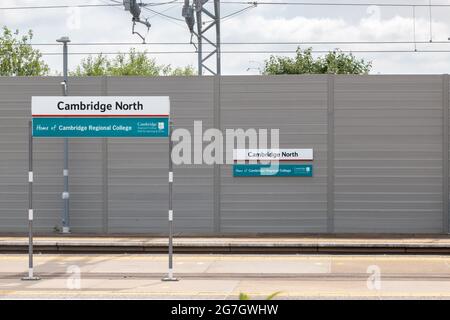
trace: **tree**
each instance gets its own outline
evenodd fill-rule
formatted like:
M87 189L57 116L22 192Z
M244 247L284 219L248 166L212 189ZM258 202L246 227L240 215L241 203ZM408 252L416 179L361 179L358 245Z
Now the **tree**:
M305 50L298 48L296 52L296 56L295 58L272 56L267 60L265 62L265 66L262 73L266 75L295 74L368 74L372 67L372 62L367 62L363 59L358 59L352 54L347 54L337 49L328 53L322 57L314 58L312 54L312 47Z
M18 29L14 32L4 26L3 29L3 34L0 34L0 76L39 76L48 75L50 71L49 67L42 59L42 55L39 50L33 49L29 42L33 39L33 34L30 29L27 34L20 37Z
M170 75L181 76L192 76L195 72L193 68L189 66L182 68L177 68L173 69L170 65L158 65L155 60L148 57L145 52L136 52L135 49L130 49L130 53L126 54L122 53L111 59L101 54L100 54L95 57L90 56L82 61L81 63L71 75L76 76L100 76L104 75L115 76L166 76Z

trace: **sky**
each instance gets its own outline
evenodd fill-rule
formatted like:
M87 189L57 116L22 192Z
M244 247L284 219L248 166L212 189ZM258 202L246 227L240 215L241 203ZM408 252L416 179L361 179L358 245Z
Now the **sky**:
M431 0L433 5L448 3L449 7L432 7L430 20L430 7L416 7L414 20L412 7L350 6L258 5L221 22L222 42L296 42L292 44L237 45L227 44L222 45L222 73L226 75L243 75L258 74L271 54L294 57L294 53L225 53L229 51L265 51L270 50L293 51L299 46L304 49L310 47L319 52L337 49L357 51L353 55L373 63L372 74L435 74L450 73L450 52L436 53L413 52L415 47L419 50L450 50L450 1ZM111 0L0 0L0 24L12 29L18 29L23 33L30 29L34 32L33 43L54 43L60 36L69 36L73 43L105 42L140 43L140 37L131 34L131 15L121 7L42 9L11 10L6 8L21 6L34 6L113 3ZM94 53L107 52L127 52L130 47L150 51L195 51L194 47L189 45L190 35L185 22L164 17L143 9L141 16L147 18L152 25L146 37L147 45L81 46L71 45L70 52ZM160 64L169 64L175 67L191 65L196 69L197 57L195 53L149 54ZM429 0L368 0L364 1L346 0L304 1L305 2L389 4L429 5ZM413 42L413 40L426 43L412 44L309 44L304 42L393 41ZM153 9L181 20L181 2L150 7ZM62 56L44 55L44 59L55 73L62 72ZM222 17L249 6L245 4L222 3L221 7ZM62 52L61 46L34 46L44 53ZM70 55L69 66L72 71L86 55ZM384 52L380 53L360 52L367 50L407 50L407 53ZM181 42L187 45L156 45L151 42ZM262 2L303 2L300 0L262 0ZM145 0L152 3L165 2L169 0ZM146 30L142 25L138 29L145 34Z

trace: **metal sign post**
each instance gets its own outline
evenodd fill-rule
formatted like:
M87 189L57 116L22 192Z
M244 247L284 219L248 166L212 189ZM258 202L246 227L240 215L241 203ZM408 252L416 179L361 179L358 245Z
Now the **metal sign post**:
M69 153L69 143L68 138L64 138L64 164L63 173L64 189L62 193L63 204L62 221L62 228L61 232L64 234L70 233L70 227L69 204L69 200L70 196L69 189ZM71 40L67 37L62 37L56 41L63 44L63 73L64 81L62 82L63 96L68 96L68 44Z
M168 220L169 226L169 242L168 246L169 260L169 265L168 272L167 276L162 279L162 281L178 281L178 279L173 276L173 173L172 150L172 144L173 146L172 140L173 122L169 119L169 175L168 179L169 193Z
M33 255L33 220L34 216L33 211L33 179L34 181L33 172L33 144L32 127L32 123L30 120L28 125L29 141L29 152L28 150L29 158L28 186L28 204L29 202L28 211L28 220L29 242L29 263L28 276L23 277L22 280L40 280L39 277L34 276Z

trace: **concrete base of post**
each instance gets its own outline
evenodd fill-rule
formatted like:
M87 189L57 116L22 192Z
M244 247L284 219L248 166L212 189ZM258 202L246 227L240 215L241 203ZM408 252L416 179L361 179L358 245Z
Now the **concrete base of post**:
M23 281L35 281L40 280L40 278L36 276L34 276L33 268L30 268L27 276L26 276L20 279Z
M165 282L168 281L179 281L179 279L172 277L167 277L169 276L163 278L160 280Z
M42 279L39 277L34 276L32 277L27 276L20 279L23 281L37 281Z
M178 279L174 277L173 276L173 269L169 268L168 275L161 280L164 281L178 281Z
M69 227L63 227L61 233L64 234L70 234L71 232Z

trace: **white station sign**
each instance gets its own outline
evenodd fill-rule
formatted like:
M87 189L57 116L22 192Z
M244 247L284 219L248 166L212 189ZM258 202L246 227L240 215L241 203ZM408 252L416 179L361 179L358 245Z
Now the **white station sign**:
M233 159L236 161L313 161L313 149L234 149Z
M32 131L33 137L60 138L90 138L127 137L132 138L169 137L170 99L166 96L44 96L34 96L32 100Z
M129 116L150 117L168 117L170 113L170 106L169 97L165 96L66 96L32 96L32 117L56 117L60 116L65 117L104 117L113 116L125 117Z

